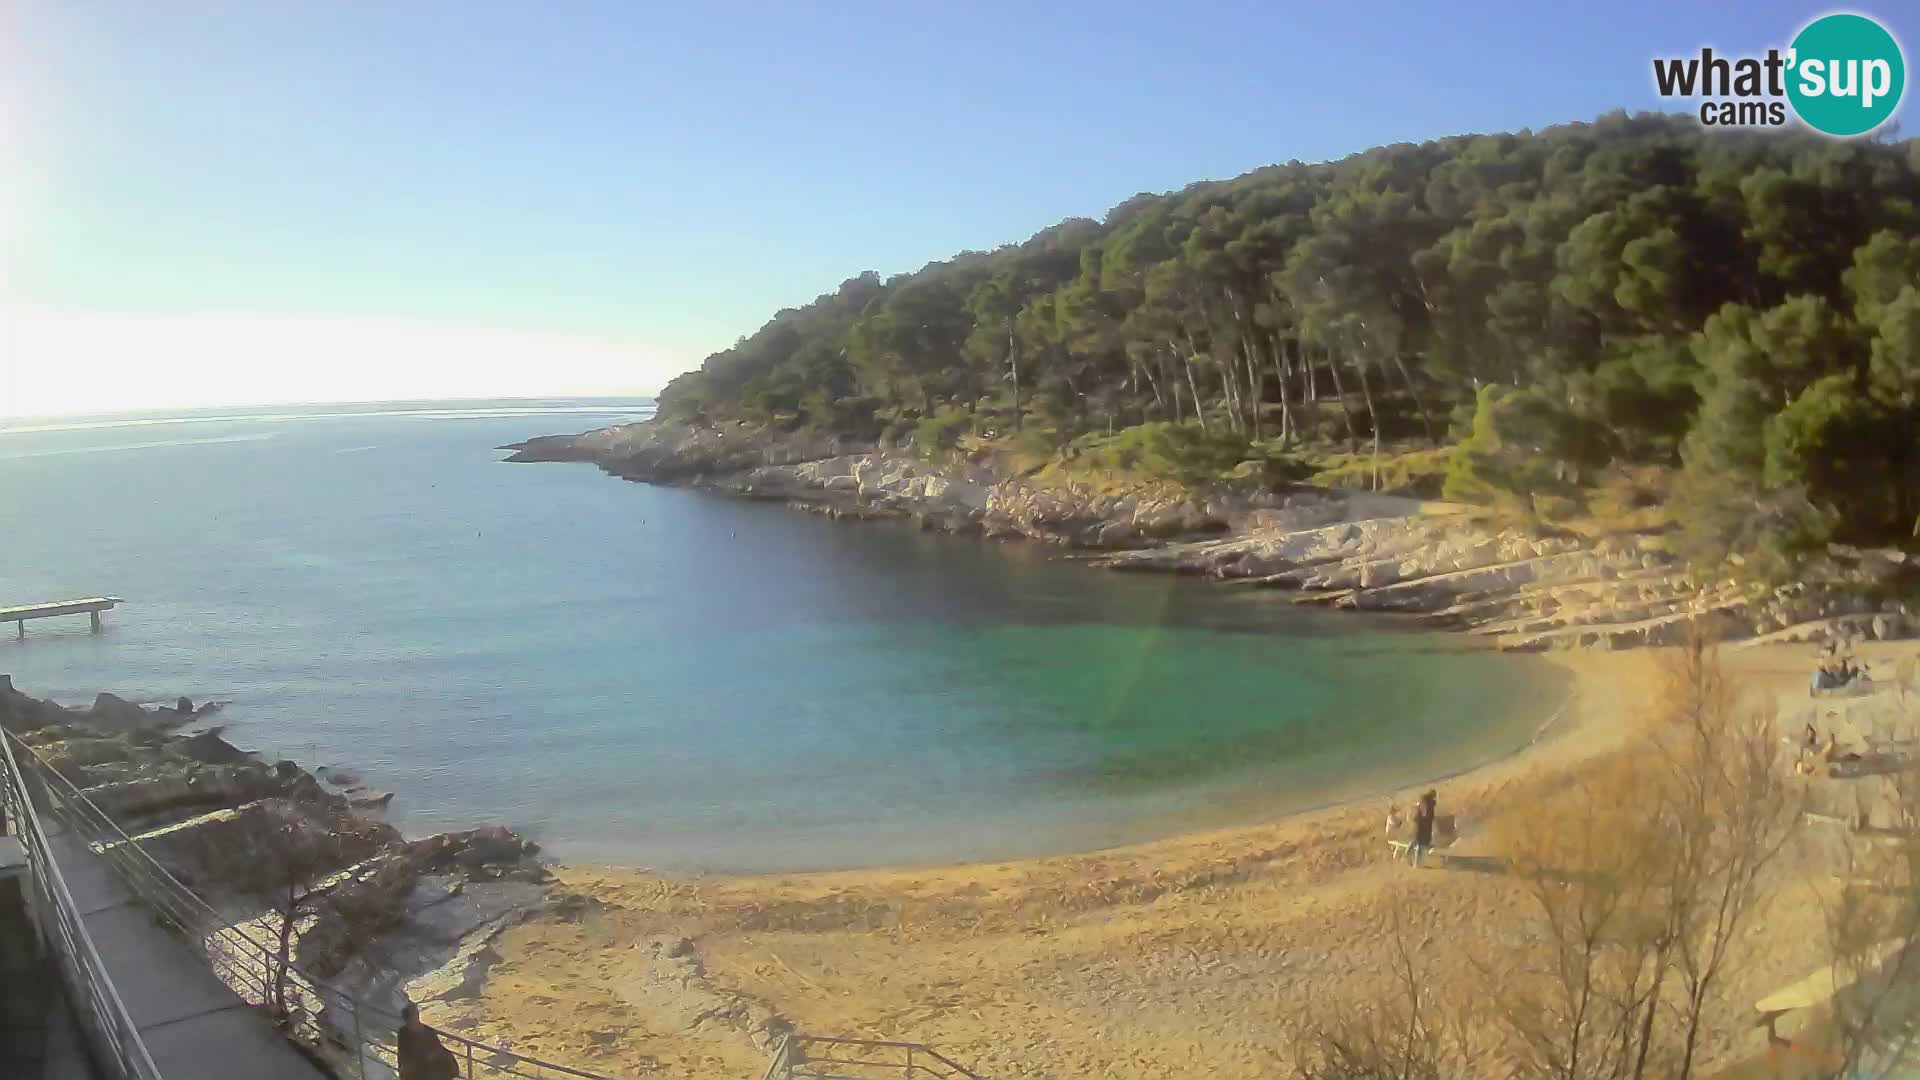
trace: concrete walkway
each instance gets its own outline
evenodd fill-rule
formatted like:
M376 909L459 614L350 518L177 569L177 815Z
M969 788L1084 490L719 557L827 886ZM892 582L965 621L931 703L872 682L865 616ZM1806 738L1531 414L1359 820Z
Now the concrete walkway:
M330 1080L327 1074L291 1046L264 1015L249 1006L213 974L199 955L164 926L112 876L104 862L79 840L57 832L49 840L86 929L109 972L109 976L162 1075L170 1080L203 1080L217 1076L251 1080Z
M52 965L39 948L38 934L26 907L27 862L20 844L13 836L0 836L0 1076L25 1080L99 1080L83 1048L83 1040Z

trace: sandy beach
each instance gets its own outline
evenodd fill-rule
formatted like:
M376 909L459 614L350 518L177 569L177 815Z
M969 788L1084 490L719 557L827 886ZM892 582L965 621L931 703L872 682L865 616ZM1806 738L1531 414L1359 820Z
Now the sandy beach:
M1435 993L1461 1000L1475 994L1473 957L1510 943L1526 900L1510 878L1456 869L1414 868L1388 860L1382 833L1386 799L1371 799L1264 823L1083 855L945 868L687 879L592 865L558 867L563 888L592 899L573 914L519 925L497 939L498 959L478 996L429 1005L428 1022L544 1057L628 1076L751 1077L766 1066L742 1024L742 1006L771 1011L807 1033L928 1042L986 1077L1278 1076L1288 1068L1287 1031L1312 1011L1350 1007L1386 991L1397 939L1431 962ZM1494 815L1524 808L1642 734L1666 650L1553 655L1572 675L1570 707L1551 733L1519 753L1438 784L1442 811L1460 816L1462 849L1473 852ZM1818 859L1797 844L1779 864L1763 916L1768 945L1734 973L1728 1000L1749 1002L1822 963ZM1774 709L1783 732L1798 732L1810 714L1806 684L1812 645L1723 647L1724 668L1751 707ZM1872 710L1893 707L1889 688L1872 698L1820 702L1820 725L1857 744ZM1724 1064L1766 1046L1750 1015L1725 1017L1707 1059ZM1857 651L1885 679L1915 645L1887 642ZM686 956L665 970L659 957L675 950ZM1395 796L1405 806L1425 783Z

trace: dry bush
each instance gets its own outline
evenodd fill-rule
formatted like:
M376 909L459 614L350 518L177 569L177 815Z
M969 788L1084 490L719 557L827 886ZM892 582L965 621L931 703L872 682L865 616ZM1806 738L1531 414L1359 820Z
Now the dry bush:
M1683 1080L1694 1073L1700 1041L1706 1026L1746 1015L1747 1003L1725 1002L1719 988L1741 961L1766 870L1785 847L1802 808L1802 792L1790 781L1771 711L1740 708L1709 642L1695 635L1668 664L1662 698L1663 715L1649 757L1649 794L1660 809L1658 828L1668 835L1652 865L1662 900L1665 1000L1676 1012L1671 1021L1681 1044L1677 1075Z
M1432 992L1430 972L1450 959L1413 940L1404 904L1396 902L1391 909L1392 990L1382 997L1364 1001L1344 1001L1303 1021L1292 1035L1295 1080L1450 1080L1479 1074L1486 1059L1486 1047L1476 1036L1476 1002L1447 999Z
M346 812L312 811L288 804L265 803L258 810L258 819L242 818L253 826L247 832L197 853L205 866L227 887L264 905L273 936L267 961L267 1007L276 1018L286 1019L292 1016L291 976L296 942L334 890L351 879L344 870L377 851L392 833L390 827Z
M1481 958L1481 974L1489 989L1487 1002L1505 1036L1505 1052L1524 1075L1574 1078L1627 1076L1651 1039L1638 1030L1653 979L1652 953L1658 950L1657 896L1644 866L1658 857L1665 838L1641 810L1636 764L1620 757L1573 781L1551 802L1504 816L1494 825L1494 838L1526 898L1530 920L1523 933L1502 955Z
M1493 822L1493 838L1525 903L1525 921L1507 936L1512 945L1474 959L1486 987L1476 1018L1499 1033L1498 1055L1516 1075L1584 1080L1599 1078L1691 1077L1696 1072L1702 1035L1741 1012L1723 989L1743 959L1764 871L1782 851L1798 813L1798 796L1788 782L1769 715L1739 709L1709 641L1698 635L1668 658L1652 724L1644 738L1524 806L1511 806ZM1324 1071L1320 1076L1373 1074Z

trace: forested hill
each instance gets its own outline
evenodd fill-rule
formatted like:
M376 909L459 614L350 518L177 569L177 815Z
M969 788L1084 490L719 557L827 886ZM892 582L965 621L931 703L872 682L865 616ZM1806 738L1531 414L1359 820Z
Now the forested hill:
M1440 446L1447 495L1471 500L1576 501L1606 474L1669 466L1690 552L1708 558L1732 548L1789 549L1829 540L1912 542L1920 498L1920 142L1837 141L1803 133L1710 131L1683 117L1612 114L1590 124L1381 147L1329 164L1285 164L1120 203L1101 220L1068 219L1017 245L965 253L886 280L869 271L767 325L666 387L662 414L684 420L740 419L913 441L930 453L973 439L1229 463L1252 457L1296 465L1329 454L1361 455L1363 483L1379 483L1379 458Z

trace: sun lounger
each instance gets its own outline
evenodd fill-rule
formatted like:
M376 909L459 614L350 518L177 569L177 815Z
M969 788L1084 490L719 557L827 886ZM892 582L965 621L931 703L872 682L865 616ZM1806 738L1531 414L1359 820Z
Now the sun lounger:
M1756 1002L1754 1007L1766 1023L1790 1011L1822 1005L1855 986L1865 976L1869 976L1907 947L1907 939L1901 938L1883 942L1870 948L1853 963L1835 963L1822 968Z
M1869 696L1875 691L1877 685L1868 677L1857 677L1842 684L1809 689L1812 697L1819 698L1850 697Z
M1908 844L1920 838L1920 832L1883 826L1864 825L1858 820L1833 814L1808 811L1803 811L1801 817L1805 822L1834 826L1846 829L1857 837L1872 842L1896 844Z
M1406 860L1412 845L1410 839L1388 839L1390 858L1396 860ZM1437 842L1428 849L1423 857L1424 860L1430 860L1443 866L1450 857L1444 846Z
M1852 760L1837 760L1827 764L1827 774L1830 778L1850 779L1895 773L1910 768L1914 760L1910 754L1871 751Z
M1471 854L1456 851L1450 846L1445 847L1437 846L1427 851L1421 865L1450 869L1490 873L1498 873L1507 870L1507 859L1497 855ZM1410 841L1402 839L1388 840L1390 857L1397 861L1406 859Z
M1868 746L1877 749L1881 748L1892 749L1901 748L1910 749L1920 745L1920 737L1910 736L1882 736L1874 734L1867 734L1862 737L1862 741Z
M1427 850L1426 857L1440 860L1443 865L1448 856L1444 849L1454 844L1459 838L1457 815L1436 815L1434 822L1434 844ZM1405 859L1412 844L1410 828L1405 836L1388 838L1390 858Z

